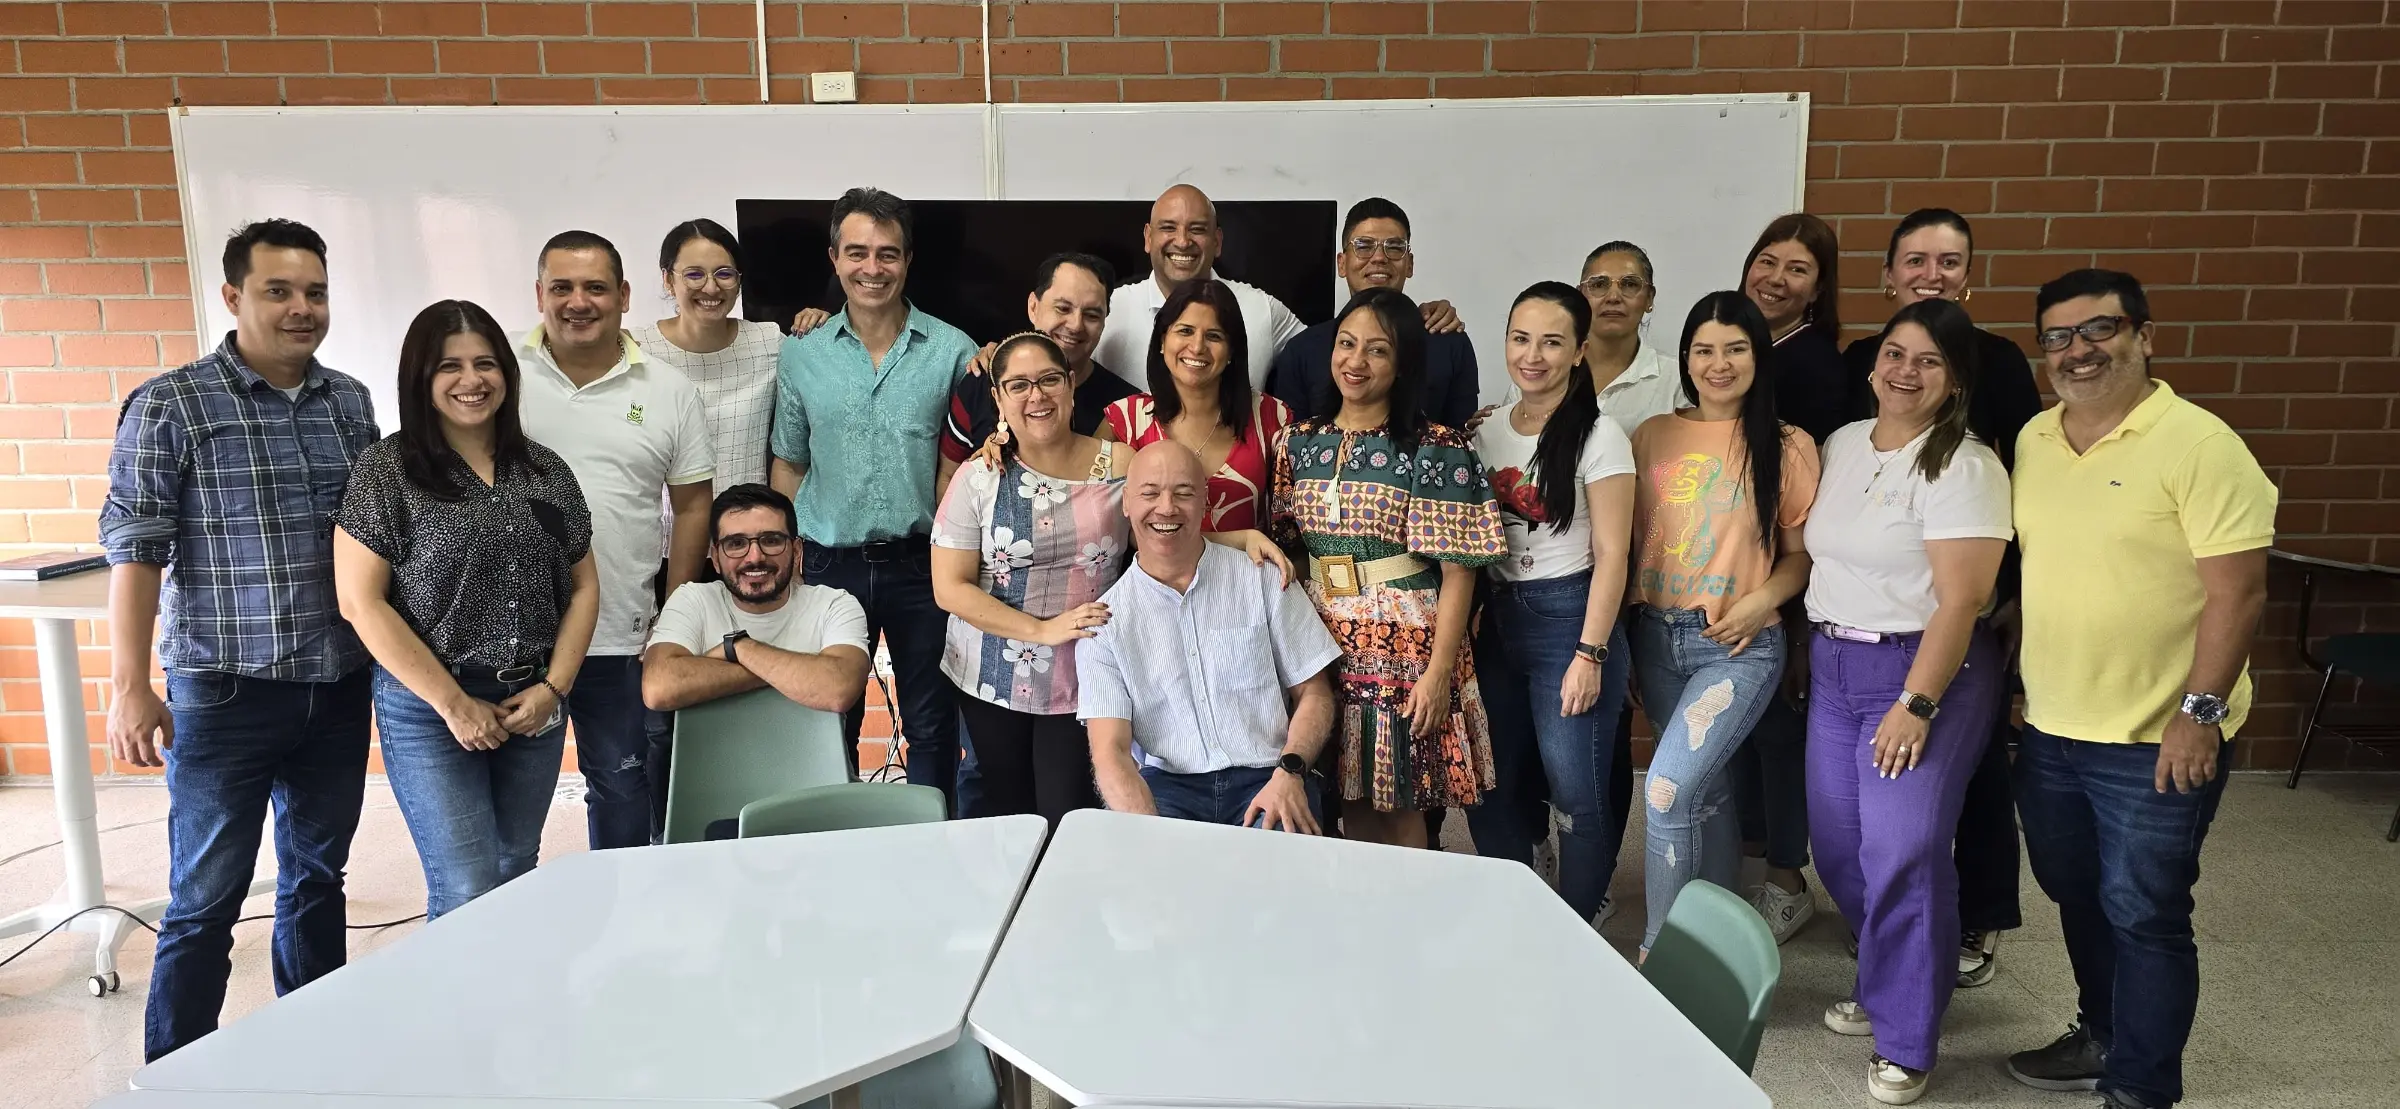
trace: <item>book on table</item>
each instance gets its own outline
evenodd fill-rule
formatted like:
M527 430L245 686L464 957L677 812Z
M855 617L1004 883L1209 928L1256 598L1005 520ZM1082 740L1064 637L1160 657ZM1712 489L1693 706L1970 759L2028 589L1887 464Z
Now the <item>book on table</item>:
M51 551L26 555L0 562L0 581L40 581L106 567L108 563L105 555L100 553L71 551Z

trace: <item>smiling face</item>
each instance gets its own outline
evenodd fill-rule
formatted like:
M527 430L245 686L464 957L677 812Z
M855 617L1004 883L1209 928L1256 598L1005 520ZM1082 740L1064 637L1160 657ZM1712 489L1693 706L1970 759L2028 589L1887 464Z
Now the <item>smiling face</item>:
M1689 373L1700 404L1704 407L1738 408L1755 379L1757 354L1747 333L1734 325L1712 321L1701 324L1695 331L1687 352Z
M1157 280L1164 287L1210 274L1222 243L1210 202L1197 188L1179 185L1170 189L1155 202L1143 235L1145 252L1149 254Z
M1963 231L1944 223L1921 227L1902 237L1884 274L1885 283L1895 292L1895 303L1902 307L1927 299L1958 300L1968 281L1972 247Z
M255 244L250 247L251 268L240 286L223 285L222 294L237 323L237 346L250 360L294 366L304 366L324 340L330 319L327 275L323 260L308 249Z
M1407 247L1408 232L1398 221L1387 218L1371 218L1359 222L1345 238L1337 258L1337 266L1352 296L1372 286L1402 291L1408 279L1413 276L1413 255ZM1360 240L1374 243L1364 254L1355 247ZM1402 244L1396 247L1385 244Z
M431 397L434 410L446 424L460 428L474 428L489 424L498 414L507 396L506 380L496 353L483 335L473 332L461 332L445 337L441 358L430 381Z
M2095 342L2077 334L2063 350L2044 352L2045 369L2053 389L2065 404L2099 406L2115 398L2140 392L2147 384L2154 326L2146 323L2138 328L2121 324L2109 338ZM2075 327L2101 317L2122 317L2126 312L2116 293L2099 296L2083 296L2059 302L2041 314L2039 329Z
M1638 256L1618 250L1593 259L1584 268L1580 286L1591 306L1593 314L1592 333L1595 337L1615 339L1636 333L1643 318L1655 305L1655 292ZM1607 287L1600 287L1604 277Z
M843 219L836 242L828 250L848 304L861 309L874 310L889 307L902 297L911 258L904 248L902 228L895 222L879 222L864 212L853 212Z
M1016 439L1027 446L1049 446L1073 435L1070 425L1073 387L1070 372L1037 343L1028 339L1010 347L1004 364L994 370L994 389L1000 413Z
M1566 308L1549 300L1536 298L1520 302L1511 312L1505 344L1508 372L1525 398L1537 409L1549 407L1565 388L1582 349L1574 334L1574 318Z
M551 250L543 256L537 283L537 297L545 322L545 334L554 348L585 349L616 345L631 287L616 274L607 252L596 248Z
M1092 272L1078 265L1062 264L1055 269L1048 289L1028 295L1027 311L1030 325L1057 342L1078 374L1088 370L1092 356L1103 335L1108 313L1108 290Z
M1948 361L1925 327L1910 321L1893 326L1878 351L1871 380L1879 414L1894 417L1912 425L1931 422L1957 388Z
M1231 345L1214 306L1197 301L1188 305L1163 336L1160 348L1167 370L1181 389L1210 392L1216 389L1230 361Z
M1370 405L1387 400L1396 379L1396 345L1374 309L1361 307L1339 321L1332 356L1332 373L1338 391L1346 404Z
M731 312L740 293L741 277L729 252L720 245L704 237L694 236L679 248L674 266L664 275L666 288L676 301L678 316L712 322L722 320Z
M716 570L737 599L752 604L771 603L784 595L794 576L798 554L798 542L792 538L785 515L773 507L759 506L729 510L718 518L709 554Z
M1817 295L1819 267L1814 255L1804 244L1795 239L1767 245L1752 259L1744 284L1744 291L1764 316L1771 330L1778 335L1801 320Z
M1206 505L1206 480L1199 457L1185 447L1163 438L1138 452L1129 469L1123 495L1123 510L1129 521L1139 556L1179 567L1196 560L1205 541L1203 534Z

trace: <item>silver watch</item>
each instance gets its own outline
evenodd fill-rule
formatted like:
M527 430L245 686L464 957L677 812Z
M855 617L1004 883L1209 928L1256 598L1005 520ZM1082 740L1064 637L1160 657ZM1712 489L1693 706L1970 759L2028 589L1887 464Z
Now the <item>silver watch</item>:
M2200 724L2208 726L2219 726L2230 714L2230 707L2224 698L2208 693L2186 693L2180 702L2180 710Z

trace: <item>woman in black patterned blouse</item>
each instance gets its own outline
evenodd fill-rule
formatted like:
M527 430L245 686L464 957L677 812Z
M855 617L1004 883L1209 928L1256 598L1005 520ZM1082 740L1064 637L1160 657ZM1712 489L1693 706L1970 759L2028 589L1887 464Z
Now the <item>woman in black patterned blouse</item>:
M421 311L404 338L399 371L400 431L368 447L355 462L335 536L335 570L341 610L375 659L374 700L385 769L425 870L430 920L533 868L563 755L565 700L591 640L598 605L590 513L572 471L554 452L525 438L518 417L519 369L502 330L484 309L452 299Z

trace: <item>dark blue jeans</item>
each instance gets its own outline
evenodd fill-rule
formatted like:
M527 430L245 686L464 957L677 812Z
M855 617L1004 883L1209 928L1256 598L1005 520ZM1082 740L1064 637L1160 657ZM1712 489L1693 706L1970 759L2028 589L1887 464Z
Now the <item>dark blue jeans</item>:
M2199 963L2191 919L2202 844L2224 789L2224 772L2193 793L2157 792L2153 783L2159 748L2154 744L2111 744L2062 739L2028 725L2022 733L2013 776L2029 860L2038 885L2059 907L2063 936L2078 989L2081 1021L2108 1052L2101 1090L2123 1090L2154 1106L2170 1105L2182 1099L2182 1056L2193 1023L2199 994ZM2229 744L2220 750L2219 767L2225 766Z
M343 966L346 961L344 871L361 810L368 751L370 693L367 671L331 682L283 682L202 671L170 672L167 685L175 739L166 752L171 900L159 924L159 937L145 1013L145 1059L154 1060L216 1030L229 976L233 926L251 883L262 830L272 803L277 875L271 975L279 996Z
M1140 772L1152 793L1155 806L1160 816L1243 827L1245 809L1276 772L1274 767L1234 767L1209 773L1174 774L1157 767L1143 767ZM1313 773L1304 783L1312 812L1319 812L1321 826L1320 784Z
M585 779L588 841L592 850L645 846L651 841L651 787L648 762L650 713L641 698L642 666L639 656L587 656L568 698L568 711L575 735L579 770Z
M387 777L420 859L427 886L427 919L432 920L533 869L537 862L543 827L559 778L565 730L564 722L537 736L512 736L497 749L478 751L461 746L438 711L378 665L374 685L376 720ZM496 704L536 683L532 679L506 684L460 676L458 682L467 695Z
M1794 703L1779 691L1772 697L1728 768L1743 843L1763 845L1763 858L1770 868L1796 870L1808 866L1810 834L1807 777L1808 705Z
M805 543L804 579L810 583L843 589L858 600L865 612L870 648L880 634L887 642L900 718L899 729L906 742L909 782L940 788L956 810L960 726L951 683L939 669L949 617L934 601L926 539L920 537L856 547L828 547L812 542ZM845 741L855 762L855 749L864 714L864 700L843 717Z
M1631 667L1623 629L1612 629L1597 702L1578 716L1561 716L1560 690L1580 639L1590 593L1589 573L1566 577L1491 585L1477 643L1478 677L1490 726L1498 787L1479 805L1465 810L1479 854L1531 863L1533 846L1525 831L1534 824L1522 810L1522 777L1539 774L1546 779L1549 805L1561 815L1557 889L1570 908L1588 920L1606 897L1621 846L1621 825L1610 820L1607 784Z

